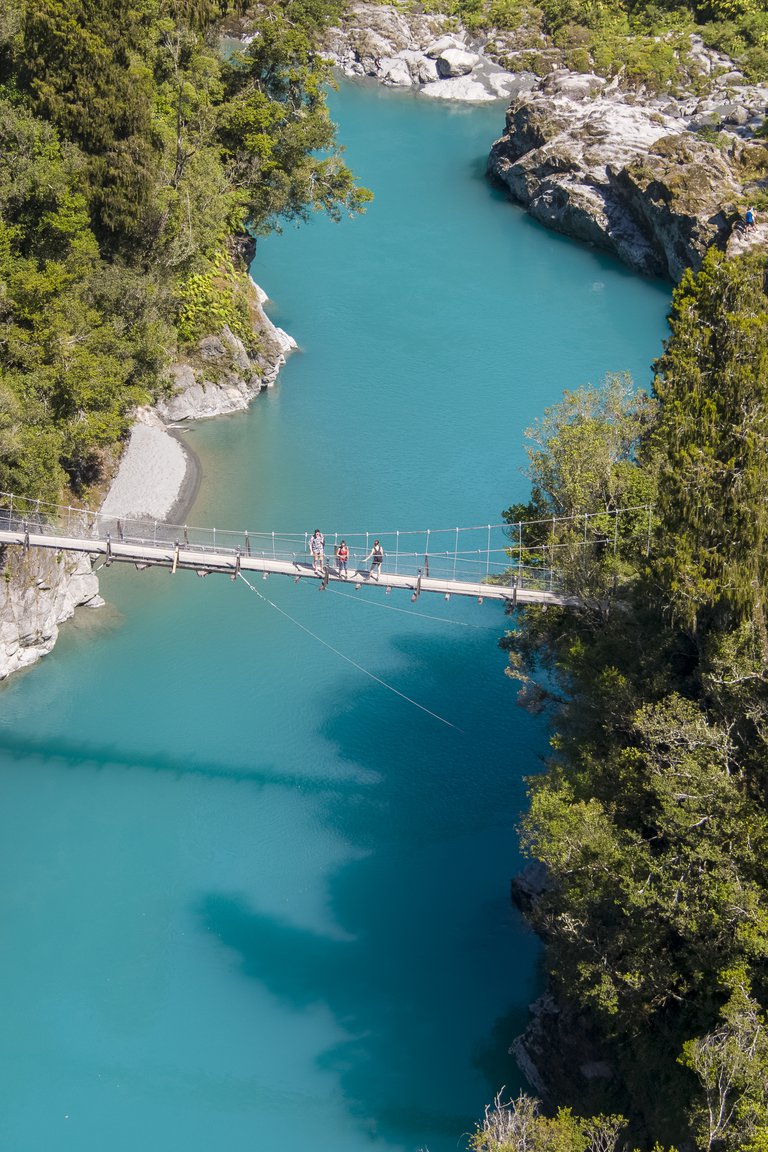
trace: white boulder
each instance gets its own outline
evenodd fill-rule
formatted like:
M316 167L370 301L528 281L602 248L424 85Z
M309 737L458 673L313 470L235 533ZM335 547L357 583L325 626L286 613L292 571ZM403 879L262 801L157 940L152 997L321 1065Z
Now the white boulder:
M442 79L426 85L420 90L422 95L435 99L450 100L479 103L495 101L498 97L479 81L469 77L460 77L451 79Z
M468 75L480 62L480 56L457 48L446 48L436 59L438 73L443 80Z

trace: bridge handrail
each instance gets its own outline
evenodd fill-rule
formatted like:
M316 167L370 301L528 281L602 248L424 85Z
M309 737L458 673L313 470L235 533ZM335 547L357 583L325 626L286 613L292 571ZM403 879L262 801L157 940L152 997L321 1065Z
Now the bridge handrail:
M620 515L633 515L630 525L622 528L623 540L636 539L650 545L653 505L640 505L533 520L437 529L344 532L349 549L349 568L358 568L369 553L374 539L380 539L385 553L384 569L399 575L414 575L431 570L434 576L469 582L519 580L519 585L557 592L563 587L554 565L559 554L569 555L580 542L570 527L566 539L558 538L558 525L583 525L583 544L591 546L612 546L616 552ZM194 550L198 554L252 555L300 564L309 562L309 532L294 533L208 528L168 523L151 518L121 518L69 505L65 506L0 492L0 526L8 529L89 539ZM333 567L335 547L342 538L342 532L325 533L325 561ZM523 536L543 527L550 530L532 541Z

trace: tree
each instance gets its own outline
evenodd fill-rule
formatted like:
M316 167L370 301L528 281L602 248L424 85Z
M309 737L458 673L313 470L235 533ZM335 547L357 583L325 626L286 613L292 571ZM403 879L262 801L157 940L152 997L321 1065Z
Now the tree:
M656 367L655 392L660 402L660 414L648 445L659 461L659 526L654 545L654 573L676 616L693 633L731 628L743 620L752 621L764 645L763 660L768 663L768 644L764 608L768 570L768 505L764 497L768 470L768 301L764 292L766 259L754 257L728 261L712 248L698 276L687 270L674 294L671 321L672 337Z
M505 1102L499 1093L492 1106L486 1107L484 1120L479 1124L470 1139L470 1148L475 1152L614 1152L626 1123L624 1117L612 1115L584 1118L573 1115L570 1109L559 1109L552 1118L544 1115L539 1100L522 1093L516 1099Z
M680 1062L697 1074L703 1088L704 1100L694 1111L700 1147L707 1150L720 1146L742 1150L748 1142L761 1138L768 1128L768 1034L765 1015L751 993L750 982L744 967L722 973L724 982L732 991L723 1008L718 1026L705 1036L687 1041Z
M644 393L635 391L628 374L609 374L600 387L586 386L565 394L561 403L545 410L544 417L526 431L531 497L529 503L513 505L503 513L510 526L511 545L525 563L554 567L562 584L582 597L599 598L605 595L615 577L626 573L626 561L635 561L644 551L648 536L649 508L654 496L653 476L638 463L637 448L653 417L654 405Z

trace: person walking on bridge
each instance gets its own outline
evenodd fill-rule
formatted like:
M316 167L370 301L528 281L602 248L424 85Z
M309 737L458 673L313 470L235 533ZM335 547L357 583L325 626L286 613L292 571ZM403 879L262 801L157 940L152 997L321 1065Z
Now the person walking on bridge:
M376 539L370 552L364 559L363 563L371 560L371 567L369 572L369 576L377 580L379 579L384 554L383 549L378 539Z
M316 529L310 539L309 547L312 558L312 566L314 571L322 573L324 565L324 537L318 528Z
M349 549L343 537L336 550L337 567L338 575L346 580L348 577L347 565L349 554Z

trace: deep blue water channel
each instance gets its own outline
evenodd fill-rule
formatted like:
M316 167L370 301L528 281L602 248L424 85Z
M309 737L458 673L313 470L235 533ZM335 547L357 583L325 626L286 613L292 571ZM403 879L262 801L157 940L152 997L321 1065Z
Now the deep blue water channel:
M13 1152L123 1152L178 1148L188 1152L359 1152L374 1145L388 1152L454 1152L497 1088L521 1085L507 1050L539 985L537 945L509 904L509 879L520 865L514 826L546 741L541 723L520 711L496 641L506 624L499 606L345 590L347 597L276 579L257 585L285 612L394 687L457 725L451 729L344 663L237 581L114 568L102 573L108 608L76 617L50 658L2 688L0 730L0 970L2 1077L0 1147ZM273 315L301 344L271 393L256 400L249 413L194 426L185 434L202 461L205 477L189 524L285 531L450 527L499 521L502 508L524 496L522 429L569 388L627 368L645 385L664 336L668 289L632 276L610 259L544 231L484 182L484 158L503 125L504 106L456 109L357 85L332 98L349 164L377 196L366 217L335 225L323 218L260 243L253 273L274 299Z

